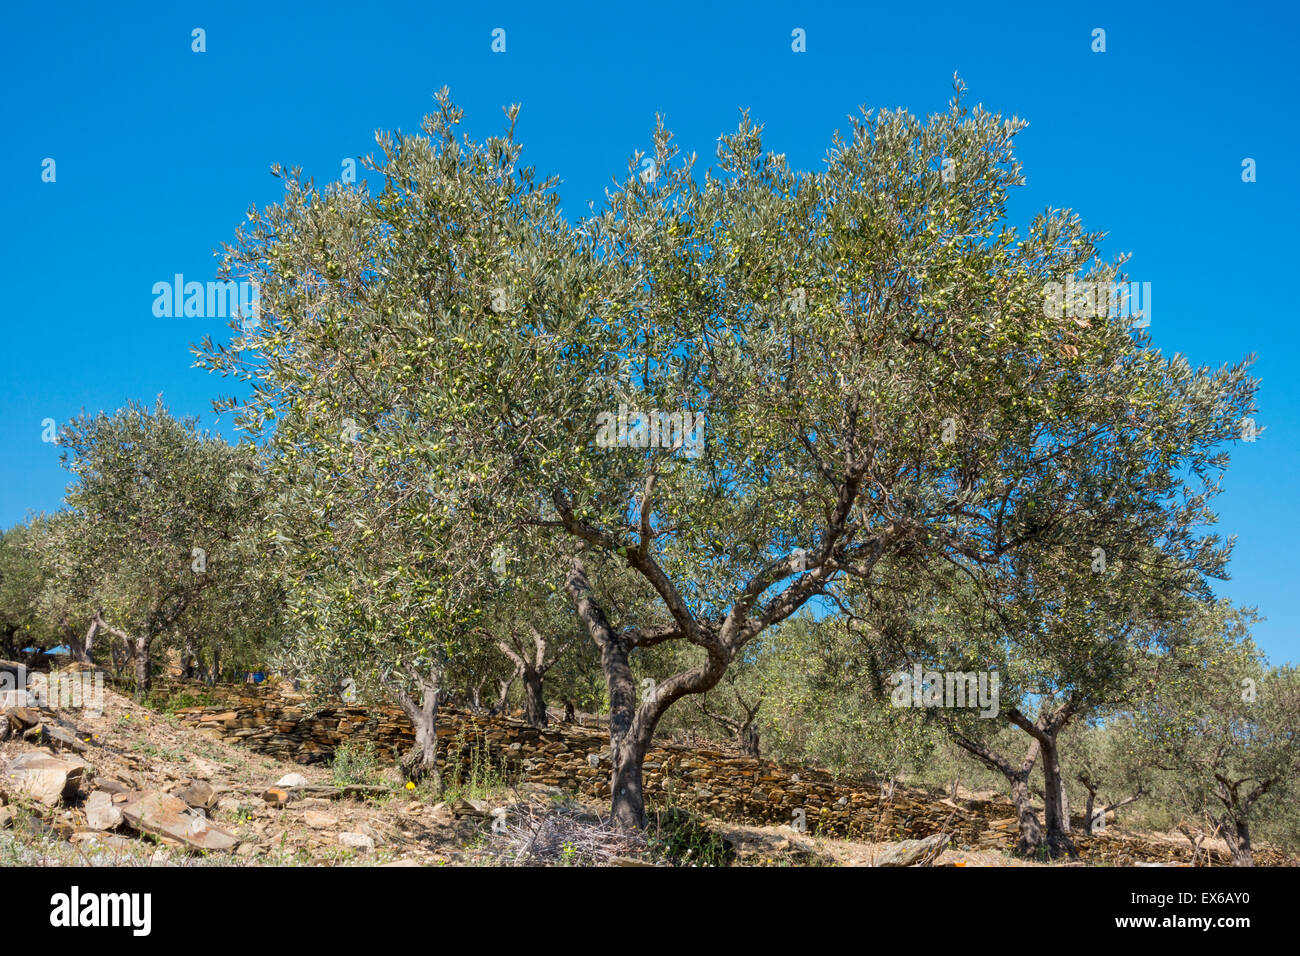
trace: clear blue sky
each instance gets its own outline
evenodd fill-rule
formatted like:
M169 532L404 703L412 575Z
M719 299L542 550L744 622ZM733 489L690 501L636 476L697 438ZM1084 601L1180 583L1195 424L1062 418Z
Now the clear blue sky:
M230 238L248 205L278 198L270 164L300 165L321 180L339 177L342 159L371 152L376 128L414 129L444 83L467 112L467 132L480 137L498 128L503 104L520 101L525 160L562 177L565 209L579 213L649 140L656 111L664 112L681 145L709 160L718 134L733 128L742 105L766 126L767 143L802 168L818 166L835 131L858 106L942 110L956 69L969 86L972 101L1031 121L1018 142L1029 184L1014 195L1014 221L1048 205L1074 207L1089 226L1110 231L1106 254L1131 251L1130 276L1153 284L1152 334L1157 346L1213 366L1256 352L1264 433L1257 443L1238 445L1219 505L1222 531L1240 537L1225 594L1268 617L1255 634L1275 662L1300 661L1300 593L1295 574L1299 521L1300 360L1294 300L1300 192L1294 75L1299 17L1294 4L1085 4L865 3L496 4L381 3L21 4L8 9L0 49L4 83L0 258L7 292L0 369L0 527L58 506L66 481L55 446L41 442L41 422L163 396L172 409L214 423L209 401L229 386L192 365L189 345L208 332L225 334L222 319L154 319L152 285L179 273L201 282L213 278L217 245ZM207 53L191 52L191 30L206 30ZM1242 183L1241 162L1256 159L1258 182ZM506 53L491 52L491 31L506 29ZM1093 28L1106 30L1106 53L1091 52ZM807 53L790 50L794 28L806 30ZM57 161L55 183L40 180L45 157Z

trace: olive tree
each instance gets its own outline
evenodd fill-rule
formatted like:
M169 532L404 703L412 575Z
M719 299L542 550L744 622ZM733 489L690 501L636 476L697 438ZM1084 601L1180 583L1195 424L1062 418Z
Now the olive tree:
M240 603L259 554L251 537L260 480L253 452L197 430L194 420L174 418L159 401L153 410L133 402L113 413L84 414L68 422L60 436L64 464L75 477L65 498L66 512L55 520L45 546L53 570L47 584L53 607L80 606L96 629L123 641L133 666L137 694L144 695L151 689L153 648L177 633L185 618L207 601L222 601L229 607Z
M1157 785L1150 767L1135 757L1136 751L1132 723L1127 714L1105 716L1074 727L1062 736L1061 747L1074 780L1085 794L1083 818L1084 832L1090 835L1105 829L1108 818L1122 808L1149 796Z
M1248 636L1252 615L1222 601L1199 614L1193 626L1194 638L1172 657L1163 679L1134 706L1134 721L1144 743L1139 753L1152 763L1177 777L1184 808L1193 818L1205 817L1228 845L1234 866L1253 866L1252 826L1269 804L1290 804L1300 780L1300 675L1293 666L1270 667Z
M1255 390L1242 367L1195 370L1160 353L1126 321L1049 309L1052 288L1080 272L1108 284L1119 273L1095 262L1097 239L1069 212L1047 210L1022 233L1005 223L1005 195L1021 179L1011 144L1022 123L964 107L958 98L948 112L922 120L904 112L863 114L849 141L836 141L824 173L800 174L762 148L760 130L747 121L720 142L718 170L699 184L675 158L665 131L655 137L654 177L634 174L587 227L626 276L581 344L604 355L606 364L564 368L522 368L511 377L523 383L539 375L570 395L566 409L546 409L517 387L516 403L559 420L548 461L521 442L508 442L508 460L524 466L528 487L548 488L556 516L532 523L556 531L557 551L571 555L566 589L601 652L611 699L613 818L631 827L642 819L641 762L659 720L676 699L709 691L754 639L846 580L881 587L885 571L945 562L1000 595L1007 577L1067 563L1071 576L1089 568L1098 548L1123 558L1158 546L1171 563L1209 573L1224 560L1216 539L1196 532L1222 444L1237 437ZM614 629L589 566L596 553L642 577L670 619ZM695 660L639 700L626 663L630 652L668 642L691 646ZM568 454L583 421L590 423L584 454ZM669 417L678 413L700 429L689 436Z
M50 624L51 619L66 622L68 627L61 633L79 658L84 659L85 645L78 639L82 636L72 625L72 619L83 625L85 620L70 617L66 606L60 615L48 615L40 605L49 575L48 562L44 559L49 534L50 519L40 516L0 532L0 658L18 661L25 658L23 648L28 646L47 647L59 639L60 630Z
M524 718L531 726L541 728L548 724L545 690L547 677L582 636L577 630L573 615L554 581L549 580L546 563L527 555L510 555L498 550L493 562L497 584L485 593L477 627L483 646L492 648L508 665L508 670L496 677L500 693L496 706L499 711L505 708L510 689L516 681L522 685Z
M458 136L461 115L444 92L418 134L378 134L380 161L365 160L383 179L373 195L367 183L317 187L297 170L287 172L283 201L249 213L249 221L226 251L222 275L259 283L259 321L242 323L229 343L202 342L200 364L249 382L251 395L221 407L238 407L241 426L266 439L279 498L270 525L292 570L291 621L297 658L328 686L395 697L414 725L417 745L407 764L413 773L435 773L438 702L465 663L482 661L482 647L497 645L481 624L502 574L512 574L501 536L481 516L501 493L507 479L471 452L475 442L489 439L521 412L512 390L537 387L536 379L512 382L489 344L495 334L542 366L562 364L567 343L548 326L549 316L576 313L594 292L588 268L595 260L562 222L551 186L519 164L512 108L506 133L478 144ZM480 417L493 422L481 437L467 433Z
M1006 780L1019 820L1019 853L1073 854L1069 793L1077 779L1089 788L1089 822L1099 779L1082 764L1073 770L1066 764L1073 751L1061 743L1072 728L1125 710L1156 683L1163 659L1186 640L1186 616L1195 613L1201 588L1180 586L1193 580L1195 565L1176 562L1173 555L1136 550L1145 560L1114 561L1106 573L1085 561L1081 572L1067 537L1064 546L1036 555L1031 576L1024 563L986 582L955 568L917 568L901 593L878 587L854 597L849 613L875 623L874 642L900 672L899 706L922 706L961 749ZM1042 776L1043 819L1032 802L1035 773ZM1085 508L1075 517L1086 521L1093 510ZM1110 543L1121 540L1112 528Z
M747 119L720 141L717 168L699 179L662 124L601 209L572 226L559 215L553 183L520 166L512 129L479 145L456 135L461 115L444 95L420 136L382 136L384 189L315 187L290 174L285 202L259 213L227 261L232 275L260 282L262 324L227 347L203 348L208 364L246 375L254 387L243 421L255 431L269 429L298 514L312 518L294 545L319 565L309 578L326 604L366 603L364 623L383 638L360 643L343 627L338 641L380 659L429 637L428 614L449 633L473 636L495 552L548 555L601 662L610 708L612 816L620 827L643 824L642 762L658 723L674 701L711 690L752 641L846 579L870 583L883 559L950 563L995 580L1017 556L1069 537L1071 558L1108 545L1106 526L1177 549L1215 549L1178 525L1179 474L1200 478L1216 444L1233 435L1254 391L1242 368L1197 371L1163 356L1122 322L1049 308L1052 288L1083 273L1110 282L1117 269L1095 263L1097 239L1068 211L1044 211L1022 232L1005 223L1007 192L1022 180L1011 144L1024 123L954 103L926 121L903 111L862 114L819 173L799 172L763 148L760 129ZM641 694L632 674L635 656L668 643L683 648L682 667ZM1105 472L1108 515L1088 517L1072 495L1084 470ZM613 608L616 576L633 578L643 599L634 615Z

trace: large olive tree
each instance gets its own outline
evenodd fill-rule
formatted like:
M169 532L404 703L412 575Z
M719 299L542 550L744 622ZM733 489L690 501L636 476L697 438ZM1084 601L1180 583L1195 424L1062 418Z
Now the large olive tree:
M611 696L613 817L633 827L642 820L641 763L659 720L676 699L710 690L753 639L849 578L866 589L890 585L884 574L945 563L996 596L1040 571L1059 581L1090 570L1101 552L1159 558L1190 575L1213 572L1224 560L1218 541L1198 531L1223 444L1237 436L1255 389L1242 367L1206 371L1163 356L1122 320L1052 311L1050 289L1078 273L1113 282L1117 270L1095 263L1097 239L1069 212L1048 210L1021 232L1004 222L1007 191L1021 179L1011 144L1021 125L957 101L948 112L922 120L903 112L863 115L848 141L836 141L823 173L798 173L762 148L759 130L747 121L720 144L718 170L699 182L675 159L667 133L659 131L649 177L636 172L585 227L619 269L609 300L571 350L586 362L516 366L509 400L524 419L554 422L550 437L465 423L494 461L512 463L527 489L547 489L555 515L536 514L529 526L553 531L556 551L570 556L566 588L600 650ZM630 569L660 601L660 618L613 626L593 570L595 558ZM694 660L639 699L627 660L632 651L668 642L691 646ZM663 414L702 415L704 427L689 437L664 428ZM539 403L524 383L540 380L567 401ZM625 413L653 413L613 436L605 429ZM498 340L494 350L510 365L510 346Z
M1046 210L1022 232L1005 223L1007 192L1021 180L1011 143L1024 124L961 103L925 121L905 112L863 113L817 173L799 172L763 149L760 130L747 120L720 141L717 169L698 178L662 126L601 209L573 226L560 217L553 189L520 165L512 132L478 145L456 135L461 115L445 97L420 136L382 136L384 188L316 188L291 175L285 201L253 218L227 263L231 276L260 282L263 323L227 347L204 347L209 364L246 375L254 386L244 423L269 431L302 528L293 543L314 565L319 607L364 609L363 617L334 630L339 644L428 675L430 660L406 653L439 634L471 635L499 554L546 554L600 655L610 708L612 816L623 827L643 823L642 761L660 719L675 700L713 688L749 643L848 577L872 586L878 567L947 562L983 578L1006 575L1013 560L1067 538L1072 559L1108 546L1102 522L1071 499L1085 472L1105 488L1113 520L1173 549L1213 549L1176 518L1199 507L1173 476L1198 478L1250 408L1253 387L1241 368L1199 372L1161 355L1123 323L1050 309L1052 286L1084 273L1110 281L1116 270L1094 263L1097 239L1069 212ZM682 667L640 695L631 664L638 652L671 643L686 649ZM631 578L640 600L616 608L613 582Z

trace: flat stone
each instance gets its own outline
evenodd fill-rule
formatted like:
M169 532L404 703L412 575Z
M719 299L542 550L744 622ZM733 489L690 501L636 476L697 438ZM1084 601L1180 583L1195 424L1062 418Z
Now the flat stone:
M42 743L56 750L68 750L78 753L86 753L89 749L89 745L82 740L74 733L56 725L44 724L42 728Z
M217 803L217 795L213 787L205 781L197 780L192 782L187 786L175 792L174 796L183 801L190 806L197 809L209 810Z
M338 835L339 845L346 848L358 850L362 852L372 852L375 847L374 841L371 837L364 834L352 832L343 832Z
M18 793L32 798L47 806L54 806L64 799L70 799L75 796L84 773L84 764L61 759L42 752L29 752L20 755L11 761L0 775L0 786L5 786Z
M310 827L316 829L323 829L335 826L337 822L335 818L327 814L313 810L307 810L304 815L304 822Z
M875 859L874 867L905 867L937 855L949 841L949 835L941 833L915 840L904 840L890 847L880 856Z
M70 843L81 845L87 845L92 848L115 849L126 849L134 846L136 841L128 837L91 830L82 830L74 832L68 839Z
M281 779L277 781L275 786L281 788L297 788L309 786L310 782L305 776L299 773L294 772L285 775Z
M96 790L86 801L84 808L87 826L93 830L101 831L114 829L122 822L123 816L119 807L115 805L113 795L104 791Z
M460 798L450 803L448 807L455 816L466 816L487 817L492 815L493 807L489 802L477 799Z
M190 760L198 772L200 779L208 779L220 775L221 769L216 765L199 757L191 755Z
M173 796L155 793L150 793L133 802L122 807L122 813L128 823L137 830L180 842L193 850L228 851L239 844L237 838L192 811L184 802Z
M99 790L105 791L111 795L130 792L130 788L124 784L111 778L97 776L94 780L94 786Z
M9 710L9 720L19 731L38 726L41 722L40 711L34 707L15 707Z

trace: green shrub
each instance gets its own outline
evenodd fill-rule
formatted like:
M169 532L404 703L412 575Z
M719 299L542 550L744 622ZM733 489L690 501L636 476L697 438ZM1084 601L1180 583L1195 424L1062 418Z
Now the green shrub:
M672 866L727 866L734 857L734 849L722 835L711 830L701 823L698 818L683 809L671 808L652 815L647 835L651 853L655 858Z
M512 782L503 763L492 756L486 738L477 737L469 739L459 735L447 748L443 776L444 791L443 799L450 800L458 798L483 799L510 787Z
M335 749L331 767L332 778L335 785L341 787L349 785L383 785L383 771L378 753L373 742L364 740L347 740Z

